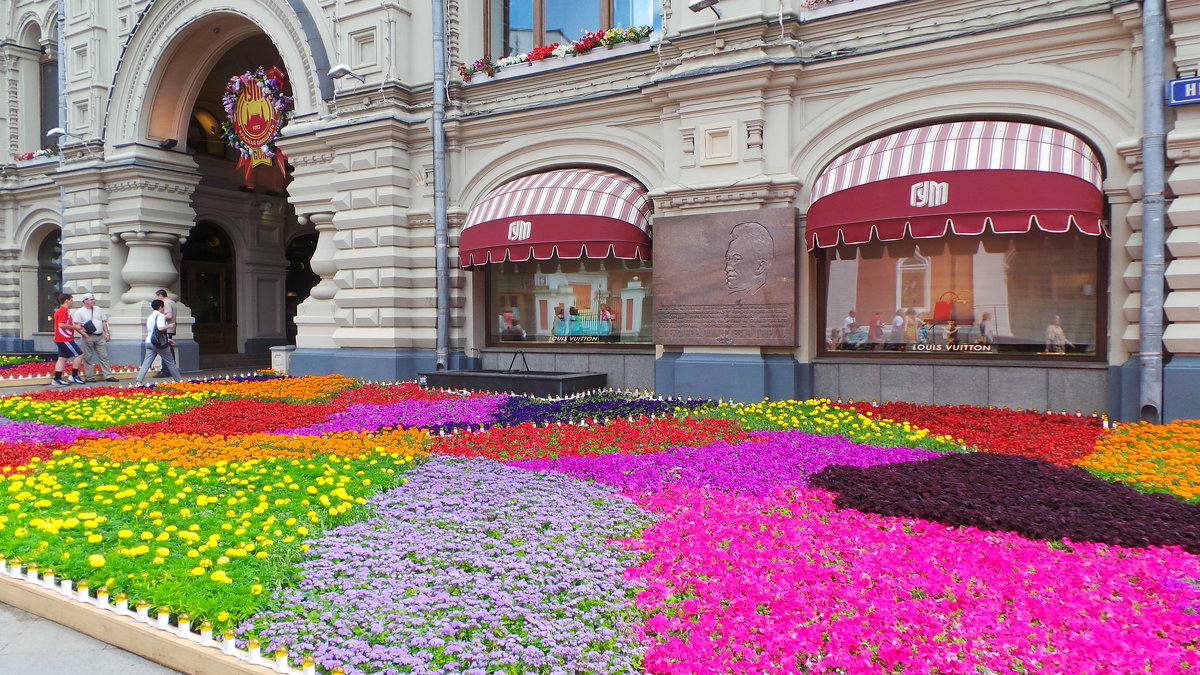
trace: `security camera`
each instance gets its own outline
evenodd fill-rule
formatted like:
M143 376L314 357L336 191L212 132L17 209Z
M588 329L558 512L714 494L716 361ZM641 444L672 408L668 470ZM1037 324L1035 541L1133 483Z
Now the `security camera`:
M689 0L689 9L694 12L700 12L717 4L721 0ZM715 13L717 11L714 7Z

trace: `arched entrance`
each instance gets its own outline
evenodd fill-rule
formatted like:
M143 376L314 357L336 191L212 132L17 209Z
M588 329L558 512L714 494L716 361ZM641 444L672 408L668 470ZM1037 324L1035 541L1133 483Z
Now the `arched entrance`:
M191 309L194 320L193 332L202 358L207 355L238 353L236 275L234 249L229 236L217 225L207 222L199 222L182 246L181 283L180 300Z
M244 355L238 364L257 365L256 359L269 357L269 347L295 341L290 316L295 313L288 276L293 260L286 255L287 243L313 228L300 225L286 199L291 167L277 155L270 163L254 167L248 176L239 165L240 154L227 143L221 126L230 119L224 99L231 78L248 77L260 69L287 69L277 48L265 34L242 18L226 15L201 19L176 46L183 51L193 50L206 64L192 98L181 99L188 108L170 108L166 82L155 100L151 127L159 116L186 122L163 130L194 163L198 181L190 200L196 223L181 248L178 260L180 300L194 321L192 332L199 351L200 368L235 362L227 358L212 360L217 355ZM225 41L223 51L212 53L198 35L206 33L224 38L231 32L239 35L239 39ZM290 93L290 81L283 89ZM186 118L177 117L186 109Z
M62 260L61 231L56 229L51 233L47 234L38 247L37 264L37 293L38 311L37 332L53 332L53 313L57 306L56 295L62 288L63 283L62 272Z

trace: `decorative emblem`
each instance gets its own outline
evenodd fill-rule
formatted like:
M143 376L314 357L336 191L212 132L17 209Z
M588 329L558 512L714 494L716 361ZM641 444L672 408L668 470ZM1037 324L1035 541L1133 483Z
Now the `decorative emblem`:
M293 99L285 94L286 78L280 69L274 66L267 69L261 67L233 77L228 82L223 99L227 119L222 125L226 139L241 155L236 167L242 170L246 186L253 187L250 176L253 167L275 163L282 175L286 175L286 157L275 145L275 141L282 135L281 131L288 121L288 114L293 106Z
M911 185L910 198L910 205L914 207L934 207L944 205L948 200L948 182L925 181Z
M513 241L519 241L527 239L531 236L531 228L532 224L528 221L520 220L516 220L508 224L508 240Z

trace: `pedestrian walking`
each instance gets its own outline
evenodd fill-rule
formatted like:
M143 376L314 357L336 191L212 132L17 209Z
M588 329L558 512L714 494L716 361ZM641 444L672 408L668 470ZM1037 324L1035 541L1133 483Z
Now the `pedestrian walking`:
M155 297L163 302L163 312L170 326L168 337L172 339L170 350L175 361L178 366L178 355L173 342L176 332L175 328L176 324L176 303L170 299L168 292L164 289L158 289L155 294ZM165 364L160 363L159 373L154 377L165 378L170 376Z
M171 349L173 340L169 336L174 327L172 323L168 321L163 311L164 303L162 299L156 298L151 303L152 311L146 321L146 336L144 342L144 359L136 379L136 384L141 385L156 357L161 359L164 366L176 380L183 378L175 362Z
M83 352L74 339L77 332L82 332L82 327L72 322L71 309L73 302L72 294L61 292L56 297L59 304L52 317L55 329L54 338L58 354L51 386L67 386L73 383L84 384L85 380L79 375L83 359ZM65 368L69 360L73 370L70 376L65 376Z
M107 314L97 306L95 294L87 293L82 296L82 307L75 310L73 316L74 322L80 326L83 334L82 338L78 340L82 348L86 365L84 369L84 379L88 382L95 382L99 376L109 382L117 382L112 370L106 344L111 340Z

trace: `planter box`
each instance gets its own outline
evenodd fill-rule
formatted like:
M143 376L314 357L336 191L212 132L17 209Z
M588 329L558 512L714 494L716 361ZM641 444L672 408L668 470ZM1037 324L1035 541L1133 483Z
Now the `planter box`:
M607 373L567 373L536 371L462 370L447 370L420 374L420 384L432 387L513 393L540 396L563 396L607 387Z
M464 87L491 81L509 79L515 77L564 68L651 50L654 45L648 40L635 43L629 42L621 43L610 48L600 47L581 55L571 55L563 57L555 57L503 67L492 77L477 73L470 82L464 82Z

